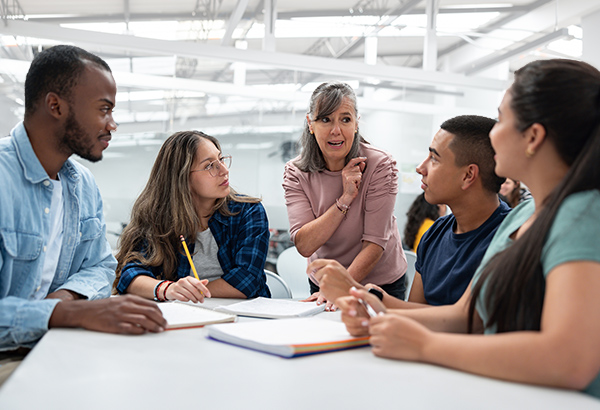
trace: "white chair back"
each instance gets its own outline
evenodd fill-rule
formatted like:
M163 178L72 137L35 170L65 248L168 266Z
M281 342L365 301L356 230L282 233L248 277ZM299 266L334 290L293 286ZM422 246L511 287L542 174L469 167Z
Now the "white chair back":
M292 293L290 289L284 280L280 276L275 273L265 269L266 281L268 287L271 293L271 298L278 299L292 299Z
M283 278L290 287L294 299L304 299L310 296L310 288L308 282L308 277L306 273L307 264L307 259L300 254L294 246L292 246L279 254L276 264L277 271L281 278Z
M410 293L415 274L415 264L417 257L415 252L411 251L406 251L404 251L406 258L408 267L405 275L406 281L406 287L405 300L408 300Z

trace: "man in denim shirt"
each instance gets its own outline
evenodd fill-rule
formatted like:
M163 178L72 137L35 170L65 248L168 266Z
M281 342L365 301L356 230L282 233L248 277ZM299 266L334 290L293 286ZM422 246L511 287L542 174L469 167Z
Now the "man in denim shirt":
M109 299L116 263L105 235L102 202L98 188L91 173L69 157L74 154L91 161L99 161L117 126L112 116L116 93L116 86L109 67L102 59L79 48L70 46L56 46L38 54L32 63L25 82L25 120L16 126L9 137L0 140L0 364L23 355L24 350L32 348L50 327L78 327L105 332L138 334L163 331L166 323L155 304L136 297L119 297ZM6 373L9 366L0 366L0 373Z

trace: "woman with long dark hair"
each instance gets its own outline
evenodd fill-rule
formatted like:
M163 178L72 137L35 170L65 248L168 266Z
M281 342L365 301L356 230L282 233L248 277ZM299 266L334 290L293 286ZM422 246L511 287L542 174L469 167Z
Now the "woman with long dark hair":
M407 220L404 231L403 237L405 245L414 252L416 252L419 243L423 235L442 214L445 205L438 205L430 204L426 201L423 193L415 198L407 213Z
M568 60L547 60L531 62L516 72L514 83L506 93L499 109L499 121L489 135L496 154L496 174L525 182L534 199L521 203L506 218L499 228L469 288L455 305L407 311L392 311L369 320L355 298L364 298L379 311L385 310L376 298L363 291L352 291L353 296L336 300L348 329L354 334L370 333L374 353L379 356L432 363L500 379L581 390L600 397L600 196L600 72L586 63Z
M264 268L268 249L269 233L266 213L258 198L238 194L229 184L229 169L231 157L223 154L218 139L198 131L176 132L165 141L159 152L145 188L133 206L131 220L121 235L117 257L118 262L115 286L118 293L130 293L161 301L176 300L202 302L205 296L243 298L262 296L269 297ZM180 236L185 239L198 275L197 279L184 249Z

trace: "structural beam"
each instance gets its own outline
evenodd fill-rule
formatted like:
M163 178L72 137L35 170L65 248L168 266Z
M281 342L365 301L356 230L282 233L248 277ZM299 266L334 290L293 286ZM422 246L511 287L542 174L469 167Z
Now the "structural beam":
M492 55L484 58L471 64L469 69L463 70L465 74L470 75L483 70L487 68L500 63L520 54L525 53L536 48L561 38L571 37L567 28L562 28L537 39L522 45L519 47L512 49L505 49L495 53Z
M427 71L435 71L437 68L437 35L436 31L437 23L437 17L439 6L439 0L426 0L427 20L425 37L424 38L423 61L423 69Z
M221 41L221 46L231 46L233 43L232 36L235 29L241 20L244 14L248 4L248 0L239 0L229 19L227 26L226 31Z
M231 62L243 62L287 70L308 72L361 79L369 77L384 81L425 85L440 85L481 88L495 90L503 90L507 85L505 81L465 76L461 74L434 72L425 72L420 69L379 65L373 66L358 62L319 57L276 52L277 53L254 50L243 50L206 44L180 41L171 41L66 28L57 26L26 21L8 21L6 26L0 26L0 33L4 34L47 39L93 47L98 52L115 50L141 52L150 55L174 55L193 58L207 58Z
M192 91L205 93L210 95L233 96L257 100L271 100L285 102L305 107L312 93L299 91L294 92L273 90L268 87L252 86L238 86L228 83L196 80L150 75L136 74L129 72L112 72L119 88L128 87L150 90L183 91ZM358 103L362 110L370 110L424 114L437 114L456 115L470 113L490 116L491 113L471 107L446 106L439 104L432 104L403 101L377 101L365 98L358 98ZM18 80L23 82L30 65L28 61L5 59L0 58L0 73L11 74L17 73L21 74Z
M276 47L275 28L277 17L276 0L264 0L264 28L263 47L263 51L268 51L272 52L276 51Z

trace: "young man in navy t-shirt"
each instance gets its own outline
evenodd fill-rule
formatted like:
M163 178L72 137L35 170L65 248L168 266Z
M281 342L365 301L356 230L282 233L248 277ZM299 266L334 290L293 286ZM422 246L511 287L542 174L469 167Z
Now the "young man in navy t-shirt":
M380 290L375 292L388 308L419 308L425 305L446 305L455 303L464 292L470 281L499 225L511 209L498 198L498 192L505 179L497 176L494 171L495 166L494 153L488 135L496 121L486 117L466 115L446 120L434 137L429 149L429 155L417 168L417 172L422 175L422 186L427 202L434 204L446 204L452 209L452 214L439 218L423 236L417 250L416 271L408 303L390 296L374 285L361 285L351 280L342 267L325 260L319 261L310 266L317 271L313 274L320 282L321 290L329 301L348 294L350 287Z

